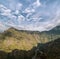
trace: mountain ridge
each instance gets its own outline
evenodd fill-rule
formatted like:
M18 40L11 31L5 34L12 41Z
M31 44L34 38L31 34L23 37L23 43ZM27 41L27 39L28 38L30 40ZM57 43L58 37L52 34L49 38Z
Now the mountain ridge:
M42 32L34 31L28 31L22 30L18 30L14 28L10 28L6 31L4 31L4 32L0 34L0 50L10 51L15 49L26 50L30 50L32 47L37 46L38 43L46 43L52 41L53 41L58 38L60 37L60 32L59 34L60 30L58 32L58 29L59 27L56 28L57 30L53 29L49 31ZM57 32L57 33L56 34L56 32Z

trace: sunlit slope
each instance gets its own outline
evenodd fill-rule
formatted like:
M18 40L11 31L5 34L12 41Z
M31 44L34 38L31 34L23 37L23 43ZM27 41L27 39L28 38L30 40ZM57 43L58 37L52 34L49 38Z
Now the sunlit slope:
M12 28L6 31L0 35L0 50L4 50L8 51L16 49L26 50L30 50L32 47L37 45L37 43L41 42L39 41L39 37L38 34L33 34L23 31L19 31L15 29Z
M15 49L20 49L20 50L30 50L32 47L37 46L38 43L45 43L53 40L56 39L60 37L59 31L58 34L56 33L55 32L59 30L56 30L56 31L52 30L47 32L41 32L41 33L40 32L33 32L33 31L22 31L22 30L19 31L20 30L14 29L14 28L11 28L6 31L5 32L0 34L0 50L4 50L4 51L10 51ZM52 32L51 31L52 31ZM54 32L54 33L53 33Z

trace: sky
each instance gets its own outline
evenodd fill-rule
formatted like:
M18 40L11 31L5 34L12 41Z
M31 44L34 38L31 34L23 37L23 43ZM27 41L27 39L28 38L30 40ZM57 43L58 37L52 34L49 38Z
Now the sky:
M9 28L13 27L19 30L24 30L37 31L41 31L39 32L43 31L47 31L52 29L57 26L60 26L60 0L0 0L0 32L8 29Z

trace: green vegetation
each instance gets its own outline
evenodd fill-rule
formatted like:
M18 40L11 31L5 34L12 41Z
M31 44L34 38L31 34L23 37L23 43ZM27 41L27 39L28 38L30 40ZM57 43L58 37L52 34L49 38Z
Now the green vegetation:
M0 59L60 59L60 28L59 30L60 27L59 26L49 31L41 32L35 31L37 32L33 31L26 31L20 30L20 31L16 29L12 28L11 28L6 31L2 33L0 33Z
M49 31L43 32L40 33L40 32L26 31L20 30L22 31L16 30L18 29L11 28L4 32L0 34L0 50L2 50L8 52L9 52L15 49L23 50L27 50L25 51L32 49L35 45L36 47L38 43L46 43L51 41L55 41L53 40L56 39L60 37L60 32L59 34L60 31L58 26L57 28L55 28Z

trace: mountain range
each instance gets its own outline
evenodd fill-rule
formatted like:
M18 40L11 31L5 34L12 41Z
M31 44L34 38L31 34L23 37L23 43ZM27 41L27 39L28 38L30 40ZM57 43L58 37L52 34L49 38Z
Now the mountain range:
M40 32L36 31L32 31L18 30L14 28L10 28L2 33L0 33L0 59L60 59L60 26L58 26L49 31Z
M0 33L0 50L8 51L8 52L13 50L16 49L25 50L29 50L36 46L37 46L38 43L46 43L52 41L53 41L58 38L60 37L60 26L58 26L53 29L49 31L40 32L36 31L30 31L18 30L14 28L10 28L2 33Z

